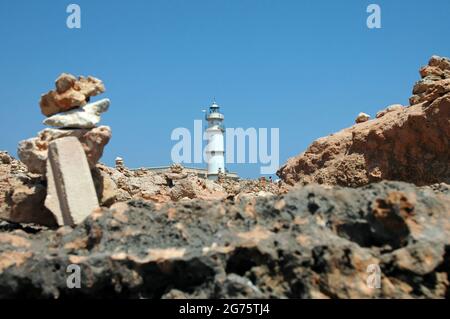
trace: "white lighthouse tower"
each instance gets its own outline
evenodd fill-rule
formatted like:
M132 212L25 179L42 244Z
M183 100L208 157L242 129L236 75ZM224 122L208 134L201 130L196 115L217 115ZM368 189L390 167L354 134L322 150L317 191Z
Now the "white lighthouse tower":
M208 126L205 133L206 133L207 144L206 151L207 171L208 179L216 180L219 173L225 173L224 146L224 128L223 126L224 116L219 110L220 108L218 104L214 101L206 114L206 119L208 123Z

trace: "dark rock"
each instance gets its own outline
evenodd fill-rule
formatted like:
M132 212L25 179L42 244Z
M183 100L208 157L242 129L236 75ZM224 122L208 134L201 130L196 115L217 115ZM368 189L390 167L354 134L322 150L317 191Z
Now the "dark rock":
M118 298L444 298L449 296L450 195L427 187L419 188L409 184L397 182L382 182L357 189L311 185L295 188L284 196L257 198L250 214L245 202L196 200L158 205L135 201L129 203L128 208L122 209L118 206L97 211L75 228L62 228L56 231L44 228L29 232L17 227L2 225L0 229L0 298L26 297L39 298L111 297ZM81 266L81 289L69 289L66 284L67 268L71 263ZM372 264L379 265L382 272L380 290L367 286L367 267Z

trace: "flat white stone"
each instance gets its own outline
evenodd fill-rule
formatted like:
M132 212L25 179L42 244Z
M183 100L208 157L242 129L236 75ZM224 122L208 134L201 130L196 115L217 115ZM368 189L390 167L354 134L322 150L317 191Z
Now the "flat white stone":
M65 112L59 113L49 117L43 121L44 125L61 128L94 128L100 121L100 114L105 112L108 110L110 103L110 99L103 99L98 101L88 104L82 107L71 110Z

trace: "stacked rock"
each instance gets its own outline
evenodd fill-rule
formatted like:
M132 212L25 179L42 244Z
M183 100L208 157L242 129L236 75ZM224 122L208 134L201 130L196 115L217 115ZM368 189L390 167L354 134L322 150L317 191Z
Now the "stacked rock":
M115 168L120 171L121 171L125 169L125 166L123 158L119 157L116 157L115 162Z
M410 105L413 105L425 102L427 103L435 100L440 97L444 96L450 92L450 59L445 57L436 56L432 56L427 66L420 69L420 74L422 79L415 84L413 90L413 96L409 97Z
M60 138L73 136L77 138L81 143L86 154L90 168L94 168L103 153L104 148L111 138L111 129L107 126L96 126L100 121L100 114L107 111L110 103L109 99L105 99L92 103L88 103L90 98L106 91L101 80L90 76L86 78L82 77L76 78L72 75L63 73L58 78L55 83L56 89L42 95L40 102L41 113L48 117L44 120L44 125L53 126L38 133L36 137L20 142L18 152L19 158L28 168L30 172L37 174L45 174L49 143Z
M19 158L27 167L30 172L45 176L47 180L47 196L44 204L53 214L58 225L71 225L78 224L95 209L99 206L92 176L91 170L95 168L103 153L104 148L111 138L111 129L107 126L96 126L100 121L100 115L108 110L110 103L109 99L103 99L89 104L90 98L104 92L105 88L101 80L90 76L86 78L82 77L77 78L72 75L63 73L58 78L55 83L56 89L42 95L40 102L41 113L47 116L43 123L51 127L39 132L37 137L20 142L18 152Z
M166 172L165 175L167 181L170 181L169 184L172 185L173 181L178 180L184 179L188 177L188 172L187 174L184 170L184 168L181 164L177 163L171 164L169 172Z

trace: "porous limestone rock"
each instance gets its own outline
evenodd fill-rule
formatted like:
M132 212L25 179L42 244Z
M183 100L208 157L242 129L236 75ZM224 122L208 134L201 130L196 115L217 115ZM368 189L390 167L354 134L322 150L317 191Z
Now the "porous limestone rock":
M427 66L420 69L420 74L422 78L414 85L413 92L414 95L410 98L410 105L418 104L423 102L432 101L449 93L450 93L450 59L446 58L447 57L432 56Z
M46 182L39 176L29 176L26 172L26 167L20 162L15 159L6 152L0 151L0 218L15 223L31 223L49 226L56 226L56 221L50 211L44 207L44 202L46 194Z
M117 186L108 173L106 173L103 165L97 165L92 171L91 169L92 176L100 204L102 206L108 207L115 203L119 195L118 193Z
M186 178L174 181L175 185L170 189L170 197L173 201L177 201L186 198L192 199L196 198L207 199L223 199L227 197L227 194L222 186L210 180L198 178L197 176L193 175L188 175Z
M445 58L432 57L428 66L420 72L427 77L414 86L414 96L410 101L416 104L400 109L368 122L359 124L313 142L306 151L291 159L278 170L277 174L285 182L292 185L298 183L304 184L315 183L357 187L384 179L410 182L419 185L428 185L441 182L450 183L450 75L450 61ZM440 79L427 78L432 71L439 74Z
M72 226L80 223L96 209L99 208L97 194L83 147L76 137L70 136L57 139L49 143L47 166L47 196L45 200L45 205L55 216L59 225L67 225Z
M80 76L77 80L73 75L62 73L55 82L56 89L49 92L41 96L40 105L41 111L45 116L49 116L75 108L86 105L89 101L90 97L95 96L101 93L105 92L105 88L101 80L91 76L86 77Z
M334 299L399 298L449 298L450 252L450 194L404 183L383 181L359 188L327 187L313 184L294 188L283 196L256 197L249 203L237 204L231 201L190 200L160 205L134 200L97 211L73 229L65 226L56 231L43 228L33 232L23 231L20 225L0 223L0 298L9 299L24 296L37 299L76 298L175 298L330 298ZM82 268L81 289L72 289L66 285L67 265L77 262ZM378 265L381 270L381 286L377 290L367 285L371 265ZM399 231L395 232L395 225L399 225Z
M361 114L360 112L355 120L355 123L361 123L366 122L370 119L370 115L361 112Z
M0 218L11 222L18 223L36 224L51 227L56 226L56 220L53 215L44 205L46 194L46 184L41 178L33 178L21 176L20 178L11 176L7 179L0 178Z
M43 124L54 127L63 128L93 128L101 121L100 114L108 110L110 103L110 99L104 99L88 104L82 107L70 110L66 112L59 113L51 116L47 118L43 121Z
M57 139L70 136L78 138L82 145L87 157L88 162L91 168L94 168L98 161L102 157L104 147L109 141L111 137L111 129L107 126L102 126L91 129L45 129L43 131L39 132L37 137L22 141L19 144L18 154L20 159L28 168L30 172L38 174L45 174L49 143Z

